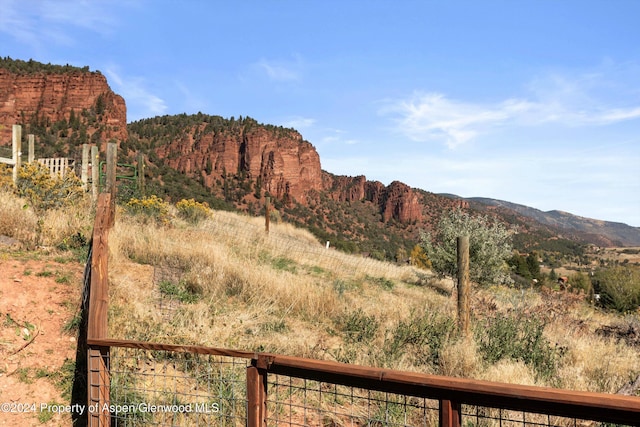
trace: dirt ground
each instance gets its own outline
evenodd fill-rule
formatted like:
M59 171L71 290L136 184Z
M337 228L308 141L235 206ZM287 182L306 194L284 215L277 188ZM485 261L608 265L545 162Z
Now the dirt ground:
M71 327L79 312L82 283L83 265L75 261L68 261L63 258L29 253L10 253L0 251L0 426L46 426L71 425L70 409L62 406L70 404L70 390L75 362L77 328Z

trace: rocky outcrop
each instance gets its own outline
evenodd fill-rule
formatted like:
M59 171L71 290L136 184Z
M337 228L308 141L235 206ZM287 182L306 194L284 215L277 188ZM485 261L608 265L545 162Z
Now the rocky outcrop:
M295 200L304 204L305 196L310 190L322 190L322 175L319 156L315 148L296 131L278 131L259 126L253 126L249 129L239 129L237 133L222 131L205 132L204 127L197 127L189 130L182 138L168 143L156 149L158 156L165 159L167 165L185 174L200 177L206 186L213 187L216 183L230 175L239 177L275 197L279 199Z
M15 73L0 67L0 125L0 141L8 141L11 137L11 125L35 123L48 127L63 120L67 122L71 131L73 119L85 126L86 138L90 138L97 132L96 142L106 142L113 139L120 141L127 139L126 107L124 99L111 90L105 77L98 72L72 71L68 73L50 73L46 72L26 73Z
M405 184L395 180L387 187L377 181L367 181L365 176L350 177L346 176L337 176L326 173L323 181L324 189L330 198L337 201L351 202L364 200L372 203L379 207L384 223L394 219L402 223L408 223L422 220L424 207L418 194Z
M407 223L422 220L422 211L423 207L417 194L407 185L398 181L393 181L386 189L382 205L382 215L385 223L393 218L402 223Z

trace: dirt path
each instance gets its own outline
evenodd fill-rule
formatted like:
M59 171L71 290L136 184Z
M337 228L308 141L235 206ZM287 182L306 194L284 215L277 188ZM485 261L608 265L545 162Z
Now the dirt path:
M0 426L54 426L71 424L71 416L62 405L69 405L75 358L77 329L71 326L79 310L83 266L77 262L35 254L16 254L0 252L0 406ZM59 414L56 410L68 413Z

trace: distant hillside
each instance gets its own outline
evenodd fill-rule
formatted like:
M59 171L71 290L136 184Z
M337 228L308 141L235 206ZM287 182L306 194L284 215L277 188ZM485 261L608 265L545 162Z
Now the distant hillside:
M485 205L505 208L534 219L540 223L562 230L567 233L578 236L587 241L599 242L604 246L640 246L640 228L633 227L626 224L587 218L556 210L546 212L523 205L495 199L475 197L464 199L473 202L477 202Z

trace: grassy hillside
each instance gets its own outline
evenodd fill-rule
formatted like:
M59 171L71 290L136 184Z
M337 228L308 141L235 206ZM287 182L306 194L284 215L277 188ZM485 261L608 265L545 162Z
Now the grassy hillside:
M472 297L473 336L464 339L456 333L451 282L436 280L431 272L327 249L309 232L285 223L272 222L269 235L264 232L264 218L211 210L191 200L171 206L156 197L119 206L115 226L110 238L110 333L111 337L265 351L399 369L499 381L556 386L571 389L614 392L640 375L640 343L633 333L640 330L640 317L637 311L621 316L597 309L587 303L583 294L542 288L519 289L497 286L475 288ZM16 239L27 251L73 251L85 255L92 222L91 201L73 192L51 201L51 187L33 184L35 189L50 188L45 192L28 192L24 199L10 191L0 192L0 234ZM613 270L619 283L630 270ZM61 181L52 188L69 189L70 182Z
M310 233L287 224L272 224L271 233L265 235L263 219L221 211L195 225L169 214L160 221L120 211L111 238L111 284L110 333L112 337L265 351L430 373L595 391L615 392L640 374L640 349L630 343L595 332L604 325L636 327L640 322L638 315L618 316L598 311L585 302L582 295L545 289L515 289L497 286L475 290L472 298L473 336L465 340L457 334L454 320L455 301L450 295L451 283L436 280L430 272L326 249Z

